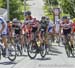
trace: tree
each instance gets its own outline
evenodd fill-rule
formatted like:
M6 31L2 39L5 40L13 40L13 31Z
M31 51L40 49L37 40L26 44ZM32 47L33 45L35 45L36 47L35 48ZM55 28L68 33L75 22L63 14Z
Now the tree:
M68 14L72 17L75 17L75 0L61 0L61 5L63 12Z
M4 0L0 0L0 9L2 7L4 2L2 1Z
M9 17L11 21L14 17L18 17L16 18L21 19L23 18L23 14L22 10L23 6L23 1L21 0L9 0L9 7L10 11L9 12ZM0 4L2 1L3 4L1 6L2 8L6 8L7 10L7 0L0 0L1 1Z

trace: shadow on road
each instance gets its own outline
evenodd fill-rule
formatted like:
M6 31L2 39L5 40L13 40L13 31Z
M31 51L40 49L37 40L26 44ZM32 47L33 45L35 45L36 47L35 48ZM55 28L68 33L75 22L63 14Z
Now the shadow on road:
M9 61L5 62L0 62L0 64L4 65L8 65L17 64L16 62L10 62L12 61L8 62Z
M24 60L25 58L24 56L24 58L14 61L10 61L0 62L0 64L5 65L15 65Z
M50 56L49 58L37 58L34 60L38 60L42 61L47 60L51 60Z
M49 51L54 53L61 54L63 53L61 52L57 49L58 48L53 47L51 47Z
M28 55L16 55L19 57L28 57Z
M47 55L59 56L58 55L58 54L48 53Z

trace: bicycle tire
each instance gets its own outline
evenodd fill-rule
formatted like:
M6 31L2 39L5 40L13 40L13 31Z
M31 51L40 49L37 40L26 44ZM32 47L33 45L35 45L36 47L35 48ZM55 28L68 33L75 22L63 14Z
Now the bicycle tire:
M21 56L22 56L22 52L21 45L19 44L15 44L17 45L17 49Z
M44 42L42 46L41 44L41 47L40 54L42 58L46 58L45 57L47 53L47 50L46 45ZM43 48L45 49L42 49ZM44 52L45 52L45 53L44 54Z
M0 61L1 59L1 47L0 49Z
M15 57L11 58L11 57L9 54L8 58L10 61L14 61L16 58L16 47L13 45L9 45L12 46L13 46L15 50L14 51L15 55L12 55ZM9 53L10 55L11 54L11 50L9 46L8 48Z
M35 41L30 41L30 42L27 47L27 52L30 59L35 59L35 58L37 55L37 48L35 48L34 56L31 56L30 53L32 51L28 50L30 49L30 45L34 43L36 45L37 45Z

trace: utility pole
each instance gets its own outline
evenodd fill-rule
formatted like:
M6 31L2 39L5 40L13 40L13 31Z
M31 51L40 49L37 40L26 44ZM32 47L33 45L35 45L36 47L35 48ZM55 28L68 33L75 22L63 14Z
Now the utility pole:
M9 21L9 0L7 0L7 17Z
M24 0L24 13L26 10L26 0Z

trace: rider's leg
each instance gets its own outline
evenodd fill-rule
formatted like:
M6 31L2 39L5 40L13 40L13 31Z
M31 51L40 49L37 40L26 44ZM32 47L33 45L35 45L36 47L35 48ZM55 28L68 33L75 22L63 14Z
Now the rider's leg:
M71 35L70 39L72 49L73 47L73 37Z
M7 37L8 36L4 35L2 37L2 41L4 44L4 48L5 46L4 50L3 54L4 52L4 56L5 54L7 58L8 56L8 50L7 41Z
M7 38L4 34L4 36L2 36L2 42L4 43L4 47L7 48L8 47L7 44Z

